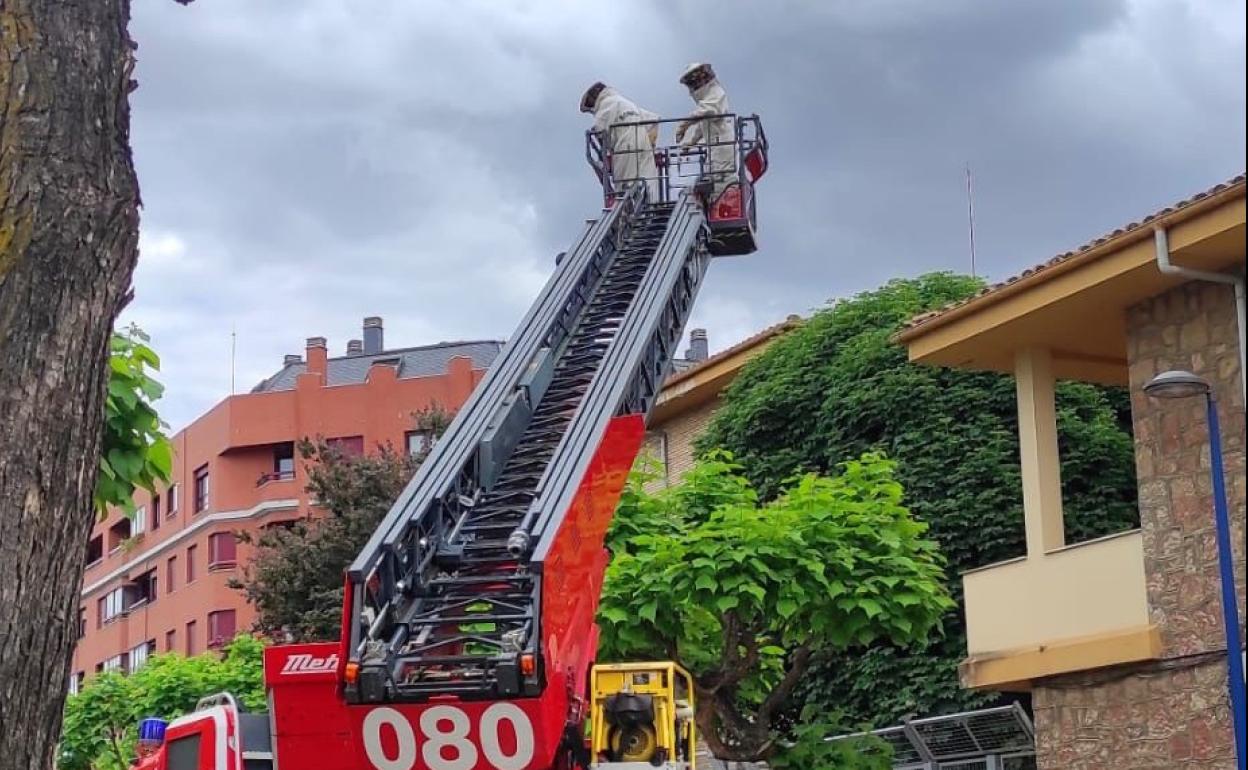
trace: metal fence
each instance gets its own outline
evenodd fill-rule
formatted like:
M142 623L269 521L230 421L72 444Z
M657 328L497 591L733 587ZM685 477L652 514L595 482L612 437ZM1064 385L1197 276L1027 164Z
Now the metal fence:
M893 752L894 770L1036 770L1034 728L1027 714L1017 702L1012 705L950 715L903 721L901 725L873 731L832 737L829 742L873 735L890 746ZM704 770L766 770L766 764L729 762L713 759L705 747L699 747L698 766Z
M1034 728L1026 713L1018 703L1007 706L943 716L904 721L902 725L869 732L892 747L895 770L1035 770ZM859 734L834 737L828 740L840 740L865 735Z

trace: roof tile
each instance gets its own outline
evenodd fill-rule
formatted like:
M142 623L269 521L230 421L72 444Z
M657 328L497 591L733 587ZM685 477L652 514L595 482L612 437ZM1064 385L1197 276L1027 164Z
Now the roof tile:
M905 332L917 328L950 311L969 304L1017 282L1050 269L1116 239L1145 227L1162 218L1237 186L1244 186L1246 177L1242 173L1226 181L1153 213L1136 222L1132 222L1087 243L1075 250L1062 253L1037 266L1025 270L1018 274L988 286L971 296L938 309L915 316L904 327Z

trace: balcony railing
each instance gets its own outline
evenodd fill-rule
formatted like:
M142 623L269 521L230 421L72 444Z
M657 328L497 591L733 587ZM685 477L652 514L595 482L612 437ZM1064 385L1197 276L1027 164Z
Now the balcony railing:
M292 470L288 471L279 471L269 472L261 474L256 483L256 487L262 487L272 482L285 481L289 481L295 479L295 472Z
M1011 667L1014 674L1026 673L1029 665L1034 676L1057 674L1065 667L1077 670L1148 658L1154 636L1150 629L1141 532L1134 530L975 570L964 574L969 659L963 676L972 687L1004 682L999 673L983 674L985 664L1003 671L1002 660L1026 661L1026 665Z

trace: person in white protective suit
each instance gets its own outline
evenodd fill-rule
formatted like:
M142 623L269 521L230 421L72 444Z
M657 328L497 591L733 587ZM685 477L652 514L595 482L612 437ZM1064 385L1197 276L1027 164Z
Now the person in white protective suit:
M734 119L727 117L717 117L732 113L726 93L709 63L694 63L686 69L680 80L687 88L696 105L694 111L676 128L676 141L683 147L709 146L707 171L713 183L712 201L730 184L736 180L737 151Z
M615 89L598 82L589 88L583 96L580 107L582 112L594 114L593 130L602 136L604 146L611 155L611 168L615 192L621 192L636 180L645 180L650 201L657 201L659 197L659 173L655 160L654 147L657 140L659 115L641 108L623 96ZM620 125L651 122L650 125Z

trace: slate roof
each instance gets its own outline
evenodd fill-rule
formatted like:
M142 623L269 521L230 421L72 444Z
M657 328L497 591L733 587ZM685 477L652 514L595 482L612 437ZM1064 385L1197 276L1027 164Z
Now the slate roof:
M911 319L896 337L903 342L917 335L926 324L956 309L975 303L985 297L996 294L1006 288L1087 254L1111 242L1150 227L1157 220L1198 204L1212 197L1238 189L1241 194L1245 186L1246 174L1240 174L1226 181L1153 213L1136 222L1132 222L1087 243L1075 250L1060 254L1043 263L1005 280L986 287L972 296L939 309L921 314Z
M398 379L406 379L444 374L451 359L457 357L470 358L474 369L487 369L501 350L503 342L494 340L446 342L432 345L389 350L376 354L337 357L328 359L326 385L334 386L363 383L372 364L397 359ZM253 393L293 390L297 376L306 370L306 361L287 365L252 389Z

